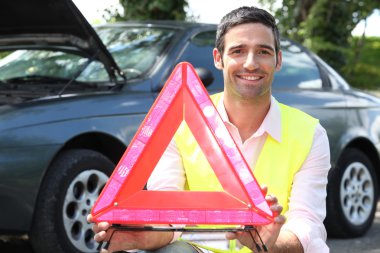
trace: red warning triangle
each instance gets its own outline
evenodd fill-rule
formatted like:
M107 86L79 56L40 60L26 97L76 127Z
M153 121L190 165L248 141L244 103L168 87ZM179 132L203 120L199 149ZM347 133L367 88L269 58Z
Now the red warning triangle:
M113 224L215 224L258 225L267 224L273 220L273 216L257 182L210 99L207 92L193 68L189 63L184 62L177 65L137 132L92 209L92 213L95 222L106 221ZM224 189L222 192L182 191L160 191L142 190L148 179L172 138L183 120L185 120L209 162Z

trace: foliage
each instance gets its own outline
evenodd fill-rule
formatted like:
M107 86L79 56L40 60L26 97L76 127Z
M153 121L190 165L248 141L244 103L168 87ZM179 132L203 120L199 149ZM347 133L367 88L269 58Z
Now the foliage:
M129 20L185 20L186 16L185 8L188 4L187 0L178 0L174 1L170 0L119 0L120 4L123 8L123 12L119 13L115 8L106 9L104 16L108 22L124 21Z
M340 72L347 63L347 52L350 48L349 41L351 38L351 32L360 21L368 17L372 12L376 8L380 5L380 0L344 0L340 1L320 0L283 0L283 5L275 11L275 16L278 21L278 25L281 33L286 36L301 43L319 55ZM262 3L273 5L277 0L261 0Z
M278 26L281 33L285 36L302 43L304 37L304 33L301 27L301 23L305 21L309 14L311 7L315 4L317 0L282 0L282 6L277 9L273 9L277 0L260 0L261 4L266 4L270 6L269 8L273 11L275 16L278 21Z
M374 8L373 4L374 0L369 0L365 1L361 0L332 1L328 0L318 0L310 10L310 12L306 20L301 25L304 30L304 44L319 55L339 71L342 71L344 66L347 64L346 58L347 50L350 48L349 41L352 31L360 20L367 17L371 13Z
M361 52L357 60L356 57L355 50L349 50L348 57L348 64L343 68L345 75L346 80L353 86L358 88L370 90L380 90L380 73L379 69L380 49L380 37L371 37L365 39ZM359 43L362 38L354 37L350 42L351 48L353 49L357 47L357 43Z
M7 56L9 53L8 51L2 52L0 50L0 59L1 59Z

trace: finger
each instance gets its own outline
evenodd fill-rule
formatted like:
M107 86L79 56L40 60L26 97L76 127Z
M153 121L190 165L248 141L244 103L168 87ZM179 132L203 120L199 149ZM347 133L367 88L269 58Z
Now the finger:
M99 222L101 223L94 224L92 227L93 232L95 233L99 233L100 231L104 231L108 229L110 226L111 225L107 222Z
M274 218L274 223L279 224L284 224L286 221L286 217L282 215L279 215Z
M107 236L107 235L106 231L101 231L97 233L94 235L94 240L98 242L100 242L105 241L105 240Z
M237 232L227 232L225 235L226 239L228 240L232 240L237 239Z
M87 222L89 223L93 223L93 217L90 213L87 217Z
M111 224L107 222L100 222L99 224L98 222L98 226L101 230L105 230L109 229L109 228Z
M262 194L265 196L266 194L267 196L268 188L267 186L263 184L261 187Z
M277 197L273 196L272 194L268 194L265 198L268 203L268 204L272 205L270 204L274 204L278 202L278 201Z
M99 229L97 224L95 224L92 226L92 230L95 234L96 233L100 232L100 229Z
M277 204L274 204L270 206L270 210L271 210L274 216L278 216L282 212L283 208L280 204L276 203Z

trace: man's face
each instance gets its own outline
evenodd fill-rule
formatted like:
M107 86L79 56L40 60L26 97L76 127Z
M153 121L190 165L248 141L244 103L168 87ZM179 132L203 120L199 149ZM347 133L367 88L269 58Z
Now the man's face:
M243 100L262 98L270 98L271 92L271 85L274 77L274 73L281 68L282 56L281 51L277 53L277 62L276 60L275 43L274 36L271 29L260 23L248 23L235 26L225 34L224 43L224 51L222 56L215 48L213 53L214 57L215 66L223 71L225 92L230 96L237 96Z

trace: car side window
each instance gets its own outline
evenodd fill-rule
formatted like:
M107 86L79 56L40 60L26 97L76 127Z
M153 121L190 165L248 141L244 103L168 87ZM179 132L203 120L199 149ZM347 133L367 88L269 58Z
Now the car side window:
M284 40L281 41L282 57L282 67L280 71L275 74L273 85L273 89L322 89L322 80L320 76L320 71L316 64L310 56L298 46L294 44L289 41Z
M318 58L320 64L326 69L330 80L331 86L331 88L335 90L338 89L346 89L346 90L350 88L348 83L344 80L342 76L341 76L330 66L320 58L316 55L314 57Z
M201 32L194 36L192 38L183 52L179 60L179 62L185 61L189 62L196 68L204 68L212 72L214 80L207 88L207 90L212 91L219 91L223 90L223 79L222 72L215 67L214 64L212 52L215 44L216 31L207 31L205 32Z

